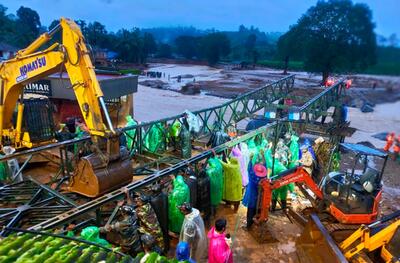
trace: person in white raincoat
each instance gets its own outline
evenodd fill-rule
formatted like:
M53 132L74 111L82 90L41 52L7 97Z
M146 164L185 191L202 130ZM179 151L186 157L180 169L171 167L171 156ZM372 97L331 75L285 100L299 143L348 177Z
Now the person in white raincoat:
M179 242L185 242L189 243L190 247L190 257L194 259L197 262L206 262L207 254L207 239L203 220L198 209L192 208L189 203L185 203L179 206L180 211L185 215L185 217L180 234Z

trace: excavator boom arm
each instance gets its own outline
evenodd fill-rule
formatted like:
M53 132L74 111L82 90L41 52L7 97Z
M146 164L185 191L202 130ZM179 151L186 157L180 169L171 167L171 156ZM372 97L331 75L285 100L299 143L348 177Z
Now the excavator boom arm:
M21 131L22 113L18 113L17 125L15 130L11 122L13 113L18 100L23 96L23 88L26 84L62 70L64 66L68 74L81 111L87 126L92 136L104 136L110 131L114 133L113 127L106 108L103 98L103 94L99 84L96 78L94 68L91 62L87 48L84 42L84 38L78 26L71 20L63 18L60 21L60 25L48 33L44 33L28 47L18 52L15 58L11 59L0 64L0 77L1 81L0 98L0 141L4 134L11 137L17 144L21 136ZM42 45L49 41L58 28L62 30L62 44L55 43L49 48L43 51L37 51ZM103 113L107 122L108 131L103 122ZM18 110L24 110L22 105Z
M308 173L300 166L291 173L285 175L280 178L273 181L269 179L264 179L259 183L263 191L261 199L261 211L258 220L262 221L266 221L268 218L268 213L272 198L272 191L281 187L287 185L291 183L305 183L313 192L317 197L317 198L322 199L323 195L321 191Z

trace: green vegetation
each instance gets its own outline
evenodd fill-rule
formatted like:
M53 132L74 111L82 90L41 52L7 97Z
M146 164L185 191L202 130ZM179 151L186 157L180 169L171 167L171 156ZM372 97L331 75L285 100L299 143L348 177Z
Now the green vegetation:
M400 48L390 47L378 47L377 52L377 64L373 65L363 72L365 73L371 74L388 75L400 75Z
M375 65L371 66L366 70L363 72L361 72L367 74L382 75L389 75L400 76L400 62L391 62L393 63L387 62L379 62Z
M276 69L283 69L285 68L285 64L284 61L270 60L263 60L257 62L257 65L263 66ZM289 61L288 66L288 70L297 71L303 71L304 69L304 63L301 61Z
M122 69L118 71L123 74L128 74L139 75L141 74L141 70L137 69Z
M105 26L99 22L87 22L83 20L75 20L81 29L87 43L94 48L99 48L114 52L118 61L142 64L146 62L148 57L160 58L187 59L205 61L212 65L222 61L228 61L236 63L245 62L279 69L300 70L323 73L323 79L331 73L357 72L375 74L400 75L400 49L395 47L399 41L395 35L388 37L378 36L379 43L392 47L376 47L376 36L373 30L372 13L366 4L355 4L350 0L328 0L319 2L312 7L285 34L277 32L266 33L252 26L246 28L243 24L235 31L200 30L193 27L164 27L141 29L129 25L130 30L122 28L116 32L107 31ZM39 15L34 10L24 7L19 8L15 14L7 14L7 8L0 4L0 41L22 48L29 44L41 33L54 27L59 21L53 21L48 28L41 24ZM124 70L123 73L139 74L138 70ZM56 34L53 39L60 42L60 35Z
M291 58L301 58L304 62L304 70L311 72L322 72L322 81L325 82L330 73L337 72L362 71L367 69L367 67L376 63L376 36L374 32L375 25L372 21L372 13L368 6L364 4L355 4L350 0L332 0L328 1L320 1L314 6L308 9L306 13L301 17L296 25L292 26L288 32L281 36L278 42L278 54L287 61Z

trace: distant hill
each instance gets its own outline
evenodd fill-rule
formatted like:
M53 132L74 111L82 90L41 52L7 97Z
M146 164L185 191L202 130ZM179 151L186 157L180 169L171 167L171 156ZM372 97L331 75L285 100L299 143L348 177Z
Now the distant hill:
M183 35L186 36L202 36L212 32L221 32L226 34L231 42L231 46L243 45L249 35L253 34L256 35L257 40L256 42L256 46L261 46L266 43L271 44L275 44L279 37L284 33L278 32L263 32L256 28L252 26L249 28L244 27L246 26L241 25L238 31L224 31L212 29L203 30L192 27L164 27L144 28L140 30L143 32L151 33L157 42L162 43L173 44L176 38Z

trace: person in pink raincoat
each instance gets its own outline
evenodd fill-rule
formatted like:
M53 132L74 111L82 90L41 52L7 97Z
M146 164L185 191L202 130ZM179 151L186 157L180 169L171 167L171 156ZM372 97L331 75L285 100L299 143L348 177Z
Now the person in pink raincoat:
M216 220L215 225L208 233L209 242L208 259L208 263L233 263L233 257L231 249L231 240L229 234L227 236L225 233L227 221L221 218Z

